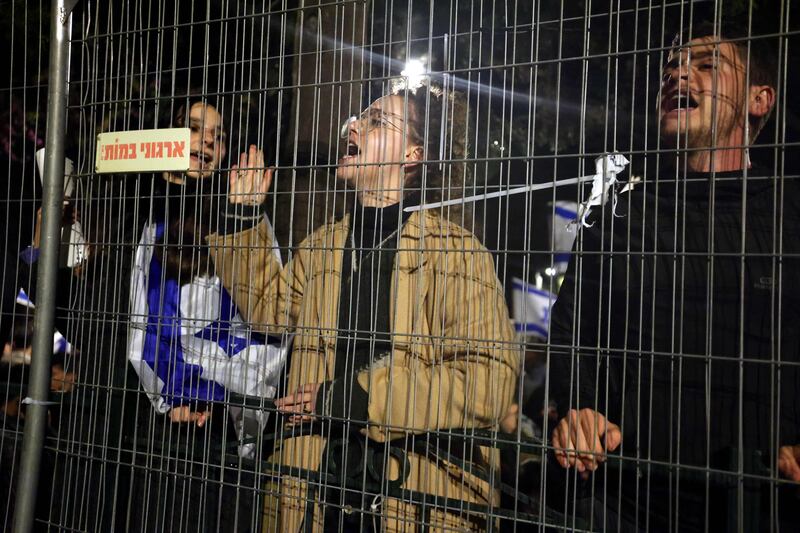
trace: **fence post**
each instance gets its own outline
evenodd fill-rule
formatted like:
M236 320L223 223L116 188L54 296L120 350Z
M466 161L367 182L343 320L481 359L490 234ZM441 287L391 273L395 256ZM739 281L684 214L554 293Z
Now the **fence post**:
M48 76L48 93L45 159L42 204L43 216L37 278L37 295L30 375L27 396L23 401L27 406L14 519L14 532L26 533L32 529L37 497L41 455L46 427L52 355L56 288L63 202L64 158L64 141L68 92L67 83L71 21L71 12L78 0L53 0L50 18L50 42Z

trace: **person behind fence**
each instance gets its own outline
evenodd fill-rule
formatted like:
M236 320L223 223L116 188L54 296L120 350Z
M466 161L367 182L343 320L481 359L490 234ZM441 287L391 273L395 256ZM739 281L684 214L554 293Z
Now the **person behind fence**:
M750 163L751 145L773 111L778 85L774 51L766 38L748 38L746 27L701 25L676 37L664 65L658 103L661 145L672 150L660 156L665 165L655 179L618 198L615 214L610 207L582 232L552 314L551 384L560 419L551 437L557 463L589 480L595 497L577 505L598 529L695 531L704 530L760 530L781 525L786 530L798 530L797 489L788 480L799 481L800 405L798 398L800 351L800 253L798 194L796 180Z
M73 509L51 499L53 493L71 485L87 487L87 496L95 501L101 500L97 487L101 477L97 472L91 472L84 457L67 465L59 457L60 448L68 441L75 442L78 438L90 446L99 446L112 441L116 431L103 414L93 417L84 416L76 396L91 390L96 391L104 385L102 376L111 366L103 350L114 343L102 333L109 333L104 320L93 320L90 326L76 328L75 292L61 289L55 299L54 328L49 335L52 346L45 432L46 444L42 453L34 521L46 522L54 516L64 517L64 522L77 526L79 519ZM5 258L4 279L0 293L0 338L3 342L0 371L0 426L5 431L0 441L0 511L7 525L15 521L15 499L19 477L30 473L20 469L22 442L30 399L26 397L30 378L34 336L44 333L34 328L34 314L41 292L37 290L37 272L39 267L43 209L39 206L33 224L32 242L18 254L8 253ZM87 283L87 276L95 278L97 262L88 263L82 259L74 264L67 262L59 264L56 280L59 287L81 287L83 297L90 295L101 283ZM60 222L62 230L70 229L81 218L74 198L65 197ZM99 412L103 412L108 400L104 398L94 404ZM101 435L92 433L102 426L107 431ZM113 303L103 302L106 310L113 309ZM79 346L88 348L82 353ZM113 457L113 451L105 457Z
M215 463L224 460L209 449L199 449L204 444L222 445L221 452L252 456L268 415L267 411L222 404L229 392L270 399L275 393L287 351L278 342L268 343L265 336L254 332L243 320L227 289L223 286L203 240L210 235L229 235L249 228L262 221L261 206L253 203L253 197L239 192L240 175L264 173L263 153L252 144L222 181L220 171L224 164L230 133L222 116L223 104L217 107L201 96L190 96L175 112L172 124L191 128L190 169L183 173L164 173L151 181L152 201L145 203L149 212L136 250L130 288L131 317L129 327L128 356L155 411L177 426L172 430L169 423L144 420L152 443L163 446L165 455L186 445L195 450L195 459ZM174 487L177 498L181 490L188 490L198 505L205 501L205 508L186 513L176 512L170 502L148 510L147 527L168 527L195 523L228 530L249 528L249 517L243 513L237 518L236 503L251 499L236 496L234 489L211 487L202 480L188 480ZM281 264L274 239L261 243L276 263ZM222 515L216 516L218 494L222 499ZM158 488L147 486L151 493L156 494ZM205 470L203 475L220 477Z
M246 273L226 282L237 288L233 295L246 317L253 323L290 328L296 334L285 396L275 402L288 423L271 459L283 469L267 489L264 529L268 531L300 531L442 530L453 527L473 531L486 529L488 508L500 502L490 480L499 478L497 455L483 441L459 438L482 429L493 430L512 402L520 359L492 257L475 236L437 210L406 212L403 208L438 198L448 185L457 191L465 179L468 107L464 97L425 83L413 88L402 83L344 124L341 134L347 143L335 174L355 191L355 205L343 218L330 220L304 241L282 271L267 251L238 250L221 261L225 273ZM225 236L210 239L222 255L231 249ZM265 224L251 230L251 239L267 239ZM440 166L439 157L455 160Z
M18 478L20 472L19 466L21 447L18 440L9 437L15 433L21 437L24 430L27 406L20 395L8 394L15 390L24 394L30 369L34 329L32 313L26 313L27 310L19 309L4 318L11 323L9 336L4 338L2 354L0 358L0 375L6 383L0 383L0 389L5 389L0 394L0 426L6 435L0 441L0 512L3 516L14 517L14 505ZM68 344L61 335L57 334L51 366L50 390L52 394L69 393L73 390L76 375L69 367L65 351ZM36 515L38 519L46 519L50 510L48 499L50 488L54 482L54 454L49 449L42 455L43 471L46 476L38 492ZM47 412L47 432L54 435L58 430L57 425L62 422L58 402L54 402Z
M264 168L263 153L252 144L232 167L230 180L234 183L225 202L220 180L214 178L226 156L228 134L219 111L200 97L193 97L177 111L174 122L183 125L185 113L191 132L191 168L185 173L165 173L162 180L154 183L154 203L150 220L144 227L136 255L131 287L132 313L128 356L157 412L167 414L172 422L191 422L202 428L217 403L225 399L225 389L245 395L272 397L286 352L281 347L268 345L262 335L254 334L240 316L229 294L216 274L203 240L213 232L223 235L251 227L261 219L260 206L251 203L251 197L237 192L238 173L257 173L257 167ZM246 435L243 415L236 412L237 434ZM249 413L262 429L266 413L257 410ZM269 248L279 262L279 250ZM246 445L240 451L245 454L253 447ZM254 436L259 429L251 428L250 435Z
M32 355L34 328L33 316L35 305L36 286L33 278L36 269L34 264L39 252L42 209L38 208L33 242L20 253L18 257L11 256L6 259L5 271L8 275L9 282L3 284L3 292L0 301L2 316L0 320L0 337L3 341L3 349L0 358L0 373L6 383L19 386L22 392L27 382ZM50 390L56 392L70 392L73 388L76 378L72 359L77 355L77 351L56 328L53 335L53 352L51 362L51 379ZM0 413L9 416L24 416L24 407L20 404L21 398L17 396L0 401ZM65 208L62 224L67 226L76 215L70 206ZM49 414L48 419L49 423L60 422Z

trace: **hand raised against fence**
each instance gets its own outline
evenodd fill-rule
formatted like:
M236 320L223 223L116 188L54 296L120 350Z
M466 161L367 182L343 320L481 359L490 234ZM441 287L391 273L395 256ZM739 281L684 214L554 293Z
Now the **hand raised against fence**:
M194 411L188 406L175 406L169 412L169 416L172 423L194 423L199 428L203 427L211 416L211 410L201 411Z
M316 406L317 393L321 384L317 383L310 383L301 386L294 393L278 399L274 402L279 412L287 414L291 414L288 421L290 425L313 420Z
M77 209L70 199L65 199L62 207L61 228L66 227L71 225L80 220L79 213ZM37 210L36 219L34 229L34 233L31 246L34 248L40 249L43 210L40 206Z
M264 155L262 150L258 149L255 145L251 145L247 153L240 154L239 162L231 167L229 182L229 202L234 204L253 205L259 205L263 203L272 181L273 169L266 168Z
M579 410L572 409L560 421L552 433L551 443L555 450L555 456L560 465L565 468L575 467L584 477L588 477L589 472L595 470L606 458L606 452L616 450L621 443L622 435L619 426L607 420L604 415L591 409L586 408Z
M800 482L800 445L786 445L779 448L778 464L779 470L782 475L791 480L796 482Z

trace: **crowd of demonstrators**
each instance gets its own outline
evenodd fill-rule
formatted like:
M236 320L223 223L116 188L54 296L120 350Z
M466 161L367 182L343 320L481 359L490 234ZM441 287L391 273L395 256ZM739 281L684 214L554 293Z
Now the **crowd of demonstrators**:
M20 470L18 464L21 452L21 438L26 422L26 406L23 399L30 369L34 331L33 324L33 314L23 291L20 296L20 303L3 307L2 333L3 347L0 362L0 411L0 429L3 433L0 437L0 516L3 522L9 524L14 515L14 502ZM56 332L51 369L50 391L55 394L72 392L76 374L71 369L72 351L63 336ZM45 520L51 511L48 504L50 483L41 483L39 490L39 496L35 516ZM47 433L52 436L56 433L61 420L59 406L55 405L48 408L47 421ZM54 462L53 454L48 451L43 454L42 463L48 480L52 481ZM19 281L12 268L5 270L11 279ZM8 301L13 302L17 299L8 293Z
M267 490L264 527L269 531L298 531L305 527L331 531L415 530L422 521L432 530L452 528L481 530L489 525L486 514L467 512L463 504L493 505L499 501L490 479L497 468L497 454L485 446L452 436L483 428L494 429L512 401L520 362L507 310L491 256L472 234L437 210L408 213L402 209L441 194L446 186L464 179L465 164L436 163L442 152L459 162L466 153L466 103L461 96L424 83L415 88L399 86L343 125L344 150L336 173L356 194L354 206L343 218L329 220L302 243L283 270L268 251L255 253L243 234L236 249L227 238L210 239L224 271L245 316L253 323L292 330L295 336L286 390L292 392L275 403L288 420L287 433L277 444L272 461L287 467L287 475L274 479ZM263 224L248 232L251 240L269 239ZM414 505L421 498L450 502L447 507Z
M67 334L80 358L56 356L53 367L54 386L63 393L77 385L77 392L50 409L51 426L62 420L55 452L74 443L89 444L87 459L58 460L55 486L40 485L45 492L62 482L91 487L97 506L97 520L105 526L138 529L164 528L246 530L255 498L238 497L235 489L220 489L221 482L233 484L228 474L214 476L212 470L185 466L202 460L220 469L225 453L249 456L266 421L266 411L221 406L227 391L258 397L273 397L286 350L268 343L263 335L252 335L218 278L202 241L208 234L222 234L251 226L261 220L260 206L248 205L251 198L237 193L238 175L264 165L260 151L251 146L229 173L219 174L226 157L229 135L219 111L200 96L189 96L163 125L191 128L190 168L186 173L104 177L83 187L80 196L65 208L65 225L80 216L87 231L84 261L59 271L55 327ZM36 299L37 231L32 245L5 267L19 283L4 283L3 328L11 324L5 317L24 317L15 299L19 285L30 307ZM3 357L21 377L17 363L29 362L31 331L8 335ZM104 471L91 467L92 456L103 453L120 465ZM199 506L194 513L183 513L174 504L188 495ZM17 416L20 410L17 398L4 402L4 416ZM63 510L66 521L78 528L68 510ZM41 500L57 502L56 494L45 494ZM17 320L16 329L33 323ZM60 512L51 508L40 518ZM143 397L131 393L141 387Z
M132 266L131 256L126 245L132 243L128 230L135 213L124 205L133 195L126 179L108 179L102 186L103 194L93 188L96 184L82 183L79 193L65 201L62 218L62 232L80 218L87 228L81 261L64 264L59 257L55 302L55 316L54 349L51 368L51 387L53 404L48 407L47 438L42 471L48 476L40 481L36 520L49 520L60 516L69 527L84 528L87 514L64 505L59 493L85 492L96 504L93 522L111 524L116 496L113 483L96 464L98 456L117 462L125 423L121 413L133 404L125 405L121 392L129 381L125 358L128 300L119 296L119 288L126 288ZM32 344L34 307L39 297L36 285L41 221L41 208L37 215L32 243L19 254L7 257L3 287L1 328L6 342L4 353L8 370L3 369L3 378L21 394L25 393ZM16 412L16 419L23 425L25 406L12 401L5 406ZM13 445L19 451L20 442ZM79 447L83 453L73 453Z
M61 436L100 445L122 464L102 478L60 475L63 480L100 482L99 491L120 485L116 526L137 530L188 530L347 531L490 530L496 526L486 511L499 504L500 453L473 434L514 434L528 404L541 425L528 433L536 438L552 416L551 459L568 471L562 479L578 485L577 500L563 506L594 529L698 531L766 526L798 528L796 484L800 479L800 329L800 242L791 229L800 222L797 184L749 161L750 147L776 106L777 69L769 42L728 27L695 26L690 38L676 36L663 69L659 98L660 174L593 213L593 224L581 228L550 321L549 339L522 355L490 254L468 229L462 211L439 208L408 212L404 208L441 199L467 182L469 104L462 95L425 81L399 83L342 126L342 154L335 173L355 198L347 212L326 222L302 242L285 265L264 208L273 175L260 148L243 142L247 132L231 131L234 107L227 98L190 94L170 113L168 126L190 128L190 170L107 180L86 208L86 261L62 272L56 324L84 354L69 369L63 356L54 360L52 389L68 393L74 385L95 387L98 418L82 420L74 413ZM279 389L275 442L262 510L256 507L256 481L224 468L226 454L251 457L266 427L267 411L231 405L228 393L272 399ZM3 365L25 364L32 331L27 321L4 333ZM527 356L550 390L527 402L518 376ZM34 279L37 241L14 267ZM20 417L19 398L4 398L2 417ZM287 374L283 372L288 335L295 336ZM229 146L249 146L230 166ZM104 501L103 524L110 524L113 501ZM118 426L106 422L113 412L123 413ZM243 498L236 484L254 489Z
M5 257L3 290L0 296L0 339L3 343L0 363L0 428L4 433L0 436L1 458L0 500L3 506L0 510L4 523L10 524L13 516L16 485L20 471L17 465L20 457L22 437L26 421L26 404L24 400L30 372L34 334L34 314L36 295L36 274L41 234L42 212L40 207L35 220L32 243L18 254L10 253ZM57 329L52 333L53 345L50 386L53 404L48 407L46 433L49 438L70 434L70 403L66 400L75 387L79 351ZM36 511L37 518L46 519L54 513L53 506L48 505L53 481L62 479L55 472L55 458L51 450L45 450L42 459L45 482L39 484L39 496ZM62 227L68 227L78 218L77 210L68 201L63 208ZM68 282L77 273L66 267L59 272L60 282ZM58 304L62 307L56 321L58 328L68 327L63 313L64 299L59 299Z
M0 356L0 374L7 384L20 387L19 393L23 391L32 357L34 300L36 296L35 264L39 253L41 222L41 207L37 213L32 243L18 255L8 255L4 269L6 280L0 300L3 320L0 324L0 338L3 342L2 356ZM54 333L51 391L71 392L75 377L71 358L77 352L61 333L57 329ZM20 405L21 398L17 395L1 399L4 403L0 410L6 416L24 416L24 406ZM65 206L61 225L67 228L77 217L77 211L69 203ZM51 417L50 422L58 422Z
M551 435L556 459L563 468L576 469L572 479L589 479L593 493L575 507L599 529L688 531L782 527L787 531L798 529L796 488L786 480L798 480L800 329L800 268L797 257L800 241L793 230L800 222L796 182L750 163L749 148L772 111L776 100L776 55L765 38L747 39L746 27L694 26L690 39L684 34L675 39L662 72L658 113L662 153L660 174L618 200L614 217L610 208L591 227L583 228L552 314L550 385L561 419Z

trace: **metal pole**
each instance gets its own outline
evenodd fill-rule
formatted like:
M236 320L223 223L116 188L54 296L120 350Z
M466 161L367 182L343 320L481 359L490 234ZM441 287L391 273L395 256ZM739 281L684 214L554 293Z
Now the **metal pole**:
M27 406L14 524L14 532L27 533L32 529L38 486L41 455L45 435L53 345L54 315L63 202L64 146L68 90L67 86L71 13L76 0L53 0L50 21L50 38L45 167L43 185L43 216L37 280L37 297L28 395L23 401Z

